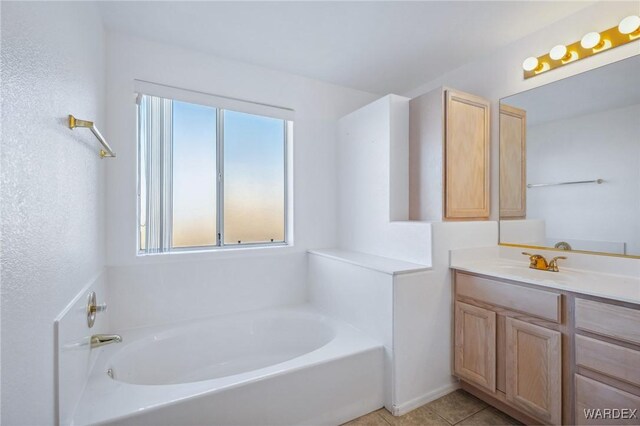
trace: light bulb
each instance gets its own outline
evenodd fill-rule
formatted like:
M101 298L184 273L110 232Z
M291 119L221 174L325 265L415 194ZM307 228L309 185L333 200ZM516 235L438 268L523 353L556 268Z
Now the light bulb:
M626 17L619 23L618 28L619 32L623 34L632 34L640 29L640 16L635 15L631 15Z
M567 47L564 45L558 45L554 47L553 47L550 52L549 54L551 58L551 59L556 60L566 59L567 55Z
M602 44L601 39L601 35L597 32L589 32L583 36L580 43L583 48L588 49L592 49L597 47L601 45Z
M539 60L535 57L529 57L524 60L524 61L522 65L523 69L528 72L532 71L537 69L539 65Z

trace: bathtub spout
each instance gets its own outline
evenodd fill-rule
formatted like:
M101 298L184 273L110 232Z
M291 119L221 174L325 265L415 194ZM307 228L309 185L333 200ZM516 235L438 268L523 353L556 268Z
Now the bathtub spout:
M90 348L94 348L106 345L113 343L119 343L123 341L120 335L112 334L98 334L91 336L90 342Z

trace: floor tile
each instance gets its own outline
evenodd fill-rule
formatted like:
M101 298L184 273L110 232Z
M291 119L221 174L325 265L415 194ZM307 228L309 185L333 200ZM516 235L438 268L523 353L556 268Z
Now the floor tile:
M343 426L390 426L380 414L381 410L376 411L360 417L349 422L344 424Z
M488 407L460 422L457 426L473 426L490 425L494 426L501 425L521 425L521 423L502 412L492 407Z
M470 394L462 390L457 390L425 405L430 409L443 418L451 424L455 424L487 407L487 404Z
M420 426L424 425L445 426L449 426L449 423L441 417L425 406L422 406L402 416L397 417L385 410L381 414L388 423L393 426Z

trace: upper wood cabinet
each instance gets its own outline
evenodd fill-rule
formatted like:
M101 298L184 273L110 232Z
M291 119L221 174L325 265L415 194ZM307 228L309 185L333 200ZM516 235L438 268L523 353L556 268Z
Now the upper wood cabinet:
M550 424L561 424L562 402L561 332L552 330L512 318L506 317L506 399L514 406L521 409L528 414Z
M445 219L488 219L490 211L490 105L489 101L474 95L452 90L446 90L445 117L445 131L444 156L445 160L444 177L444 213Z
M526 111L506 105L500 104L500 142L499 146L500 170L500 218L526 218Z
M496 384L496 314L492 311L460 302L455 302L455 354L454 367L456 375L492 392L495 392Z

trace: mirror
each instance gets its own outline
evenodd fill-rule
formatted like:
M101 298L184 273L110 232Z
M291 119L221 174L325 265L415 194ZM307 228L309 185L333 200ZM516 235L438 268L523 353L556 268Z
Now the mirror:
M640 257L640 54L624 60L502 99L500 105L500 243L533 247L583 251Z

